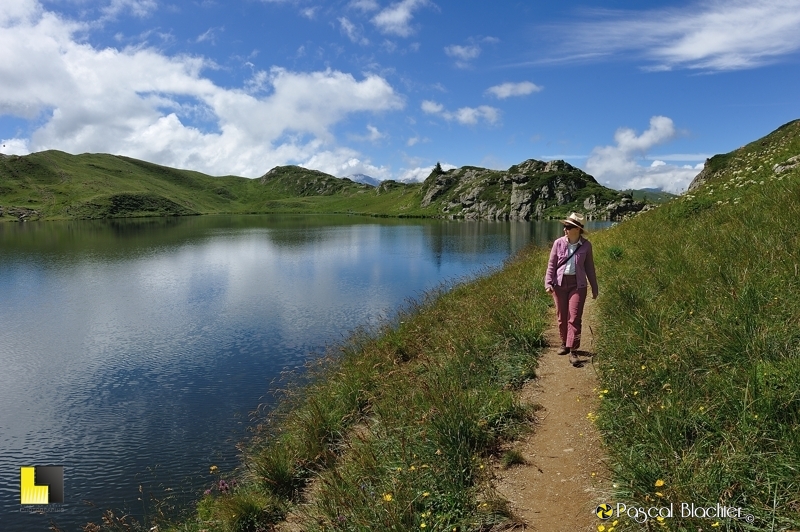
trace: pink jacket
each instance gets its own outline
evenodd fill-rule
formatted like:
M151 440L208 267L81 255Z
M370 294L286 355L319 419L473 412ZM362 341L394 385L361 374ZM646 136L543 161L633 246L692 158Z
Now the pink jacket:
M598 293L598 286L597 284L591 243L587 240L581 237L581 244L575 253L576 274L577 288L583 288L587 287L587 278L592 290L592 296L596 298ZM568 238L565 236L555 240L552 247L548 263L545 279L545 289L560 285L563 281L563 273L566 267L566 259L569 254L568 245ZM564 263L560 266L556 272L556 264Z

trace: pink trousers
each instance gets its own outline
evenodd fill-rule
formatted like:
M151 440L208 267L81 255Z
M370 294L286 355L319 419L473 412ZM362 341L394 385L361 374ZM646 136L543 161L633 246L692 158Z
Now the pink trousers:
M577 288L577 280L575 275L564 275L562 285L554 287L553 296L556 308L560 336L563 345L573 350L579 348L580 344L582 317L583 310L587 295L587 287Z

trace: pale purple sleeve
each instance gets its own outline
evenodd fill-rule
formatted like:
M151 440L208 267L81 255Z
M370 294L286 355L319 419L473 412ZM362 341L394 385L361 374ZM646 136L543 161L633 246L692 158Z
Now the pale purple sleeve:
M558 239L553 244L550 254L547 267L544 284L545 284L545 289L552 288L555 286L556 275L557 253Z

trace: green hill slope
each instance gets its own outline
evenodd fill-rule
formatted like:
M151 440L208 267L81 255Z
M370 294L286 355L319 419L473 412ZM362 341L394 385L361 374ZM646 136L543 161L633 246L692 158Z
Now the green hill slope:
M601 288L601 325L598 357L604 383L603 406L598 421L616 463L614 501L645 508L675 503L676 515L682 503L736 507L756 520L753 526L745 520L675 517L666 521L670 529L777 530L800 530L800 278L800 235L795 227L800 213L800 121L793 121L765 137L732 152L710 159L703 173L685 196L608 231L594 235ZM640 525L630 522L625 530L640 529Z
M251 179L233 176L215 177L192 171L175 169L126 157L103 154L72 155L57 151L47 151L24 156L0 156L0 221L35 219L96 218L234 213L314 213L347 212L396 216L419 216L434 215L433 209L420 209L419 184L404 184L388 182L377 188L295 166L276 167L260 179Z
M10 156L0 157L0 203L10 215L24 210L35 211L35 216L50 218L95 218L146 215L181 215L225 211L230 212L242 209L246 203L239 199L248 197L249 183L241 178L227 177L214 178L197 172L173 169L125 157L100 154L87 154L76 156L57 151L46 151L22 157Z
M658 204L664 203L676 198L677 195L657 189L627 189L622 191L623 194L629 194L634 200L647 201Z
M562 161L545 162L530 160L502 171L465 167L445 172L433 172L424 183L410 184L388 181L374 187L296 166L276 167L257 180L232 176L214 177L197 172L171 168L127 157L102 154L73 155L53 150L24 156L0 156L0 220L99 218L234 213L326 213L343 212L384 216L429 216L476 219L525 219L563 216L574 210L586 212L592 218L618 220L647 208L646 203L599 185L592 177Z

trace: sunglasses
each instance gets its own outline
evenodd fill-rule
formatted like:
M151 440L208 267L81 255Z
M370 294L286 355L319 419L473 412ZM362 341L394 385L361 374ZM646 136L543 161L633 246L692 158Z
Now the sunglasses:
M563 228L566 230L576 229L579 227L572 225L563 225Z

